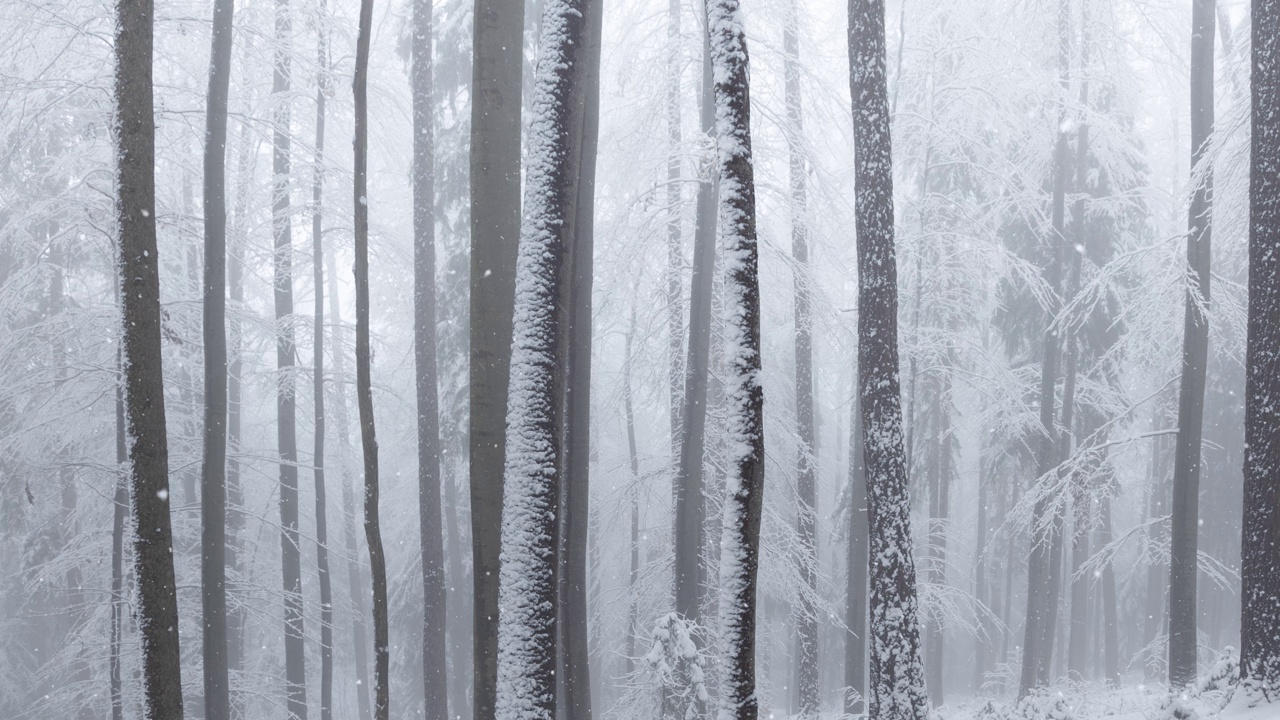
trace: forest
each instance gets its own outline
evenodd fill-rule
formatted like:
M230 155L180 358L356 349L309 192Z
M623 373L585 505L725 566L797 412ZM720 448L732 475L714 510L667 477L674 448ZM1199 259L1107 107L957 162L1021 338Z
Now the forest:
M0 0L0 261L0 720L856 720L1280 720L1280 0Z

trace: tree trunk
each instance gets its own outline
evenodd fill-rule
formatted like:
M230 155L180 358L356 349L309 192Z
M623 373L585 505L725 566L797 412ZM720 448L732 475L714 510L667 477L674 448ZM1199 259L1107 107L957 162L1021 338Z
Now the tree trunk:
M149 720L182 720L183 710L177 604L169 497L168 456L162 364L160 291L155 214L155 120L153 108L152 69L154 11L153 0L120 0L116 5L115 139L118 184L117 211L124 361L130 489L133 502L134 560L138 584L137 615L140 620L143 697L143 716Z
M858 338L859 400L867 484L871 569L870 717L923 720L929 712L921 660L915 566L913 562L899 382L897 277L893 226L890 122L885 75L884 0L850 0L848 29L855 158L855 206L859 285Z
M503 720L554 720L557 716L557 621L559 613L561 528L558 518L562 492L574 458L569 438L570 402L566 402L574 332L575 240L580 237L583 157L590 64L589 34L599 7L590 0L547 0L543 7L540 48L531 107L529 163L518 256L508 406L502 525L502 559L499 582L499 635L497 717Z
M599 74L602 27L601 0L586 0L583 9L590 21L583 26L584 53L578 61L584 64L580 78L585 85L576 206L575 235L572 242L570 288L571 336L567 358L566 413L567 470L561 498L560 598L559 643L563 697L562 717L568 720L590 720L592 713L590 650L588 627L588 563L592 322L593 237L595 177L599 120Z
M422 667L426 719L445 720L449 717L446 669L446 630L447 622L442 535L439 412L436 347L436 313L434 213L434 162L432 59L432 10L430 0L417 0L413 3L411 76L413 111L414 335L416 396L419 521L423 602Z
M720 555L720 638L723 648L720 718L755 720L758 713L755 670L757 582L764 485L764 430L760 346L760 304L755 186L750 127L749 60L738 0L709 0L707 4L707 32L713 71L716 126L722 134L717 143L720 193L718 209L725 251L724 277L726 406L727 459L728 469Z
M475 720L494 720L498 648L498 589L506 415L516 258L520 227L520 155L524 3L507 0L475 0L470 155L470 220L471 224L469 430L470 496L472 531L474 596L473 617L473 699Z
M816 718L819 709L818 616L814 598L818 597L817 580L818 559L815 528L817 511L816 484L816 451L813 398L811 297L807 235L806 159L804 145L800 79L797 6L792 0L786 16L783 32L785 62L784 85L788 130L792 239L795 335L794 340L798 450L797 467L797 529L801 553L798 559L802 584L800 605L798 609L796 642L798 713L802 719Z
M313 452L318 579L320 587L321 673L320 706L321 720L331 720L333 701L333 608L327 533L327 502L325 476L326 413L324 391L324 260L322 222L326 96L330 89L326 31L325 0L320 0L318 18L316 114L315 118L316 130L312 208L313 270L314 299L313 366L313 398L315 417Z
M992 613L998 615L998 607L994 601L996 594L989 589L987 553L988 534L987 525L987 504L990 500L989 484L984 463L988 431L984 427L980 430L977 486L978 490L974 556L975 560L974 576L975 580L974 596L977 602L990 608ZM991 627L986 615L980 614L976 620L978 633L975 638L974 677L974 695L979 698L983 693L983 687L990 654L990 637Z
M637 591L640 561L639 504L639 466L635 434L635 421L631 383L633 357L632 348L636 325L636 315L635 298L633 298L624 350L623 382L624 418L626 427L632 486L629 493L630 507L630 570L628 580L628 611L625 658L626 666L625 678L629 681L635 673L636 639L638 620L638 604Z
M672 466L679 462L681 438L683 321L682 244L682 167L681 72L683 66L681 48L681 0L669 0L667 35L667 78L666 117L668 132L667 184L666 192L668 249L667 288L669 387L669 413Z
M1280 395L1280 257L1275 250L1280 244L1280 207L1275 190L1280 184L1280 119L1275 110L1280 104L1280 3L1275 0L1254 0L1252 7L1252 136L1251 141L1249 285L1246 408L1246 453L1241 561L1242 603L1241 638L1241 679L1255 694L1261 693L1272 703L1280 703L1280 573L1276 572L1280 549L1280 414L1273 400Z
M371 378L370 312L367 173L368 133L367 82L372 19L372 0L361 0L353 86L355 117L353 205L354 209L354 266L356 301L356 381L362 444L365 486L364 499L364 527L370 560L374 641L374 720L389 720L389 671L388 598L386 565L380 530L378 460Z
M203 334L204 366L204 449L201 473L201 590L202 604L204 717L208 720L230 720L226 575L227 348L226 325L226 229L225 161L234 0L218 0L214 3L211 57L206 108L203 204L204 228Z
M861 401L858 394L860 385L858 368L855 364L851 389L848 481L850 489L847 557L846 613L845 622L849 632L845 635L844 683L848 690L844 702L844 713L851 715L866 712L868 693L866 681L867 645L866 633L867 613L868 545L867 491L862 436Z
M1117 688L1120 684L1116 580L1113 564L1108 561L1103 570L1103 594L1101 599L1104 623L1104 660L1105 680L1110 685ZM1113 540L1110 494L1104 494L1101 507L1101 521L1102 525L1099 540L1099 547L1105 547Z
M128 460L126 430L125 395L122 355L118 354L117 363L120 367L116 390L116 452L117 476L113 500L111 600L111 613L109 661L110 698L113 720L124 720L121 662L121 639L126 608L123 561L126 514L129 509L129 490L126 464Z
M1208 345L1208 309L1210 297L1212 182L1212 159L1206 151L1214 126L1214 46L1215 0L1194 0L1192 7L1191 66L1191 168L1195 187L1190 206L1186 261L1193 280L1186 293L1177 440L1174 461L1172 505L1169 598L1168 682L1175 689L1194 684L1197 673L1197 600L1199 479L1201 464L1201 446Z

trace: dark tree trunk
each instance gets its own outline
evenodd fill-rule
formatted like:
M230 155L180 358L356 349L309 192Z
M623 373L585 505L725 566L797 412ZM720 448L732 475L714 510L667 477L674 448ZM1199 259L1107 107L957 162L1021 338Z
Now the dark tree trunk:
M719 718L754 720L758 714L755 665L758 560L764 488L764 451L763 388L761 383L759 257L756 223L756 202L750 121L749 59L738 0L708 0L707 29L713 71L716 127L726 134L718 143L719 217L723 220L725 333L726 423L728 472L720 555L720 636L723 652Z
M868 546L867 490L862 437L862 425L859 372L855 363L851 389L848 481L850 489L847 556L846 614L845 621L848 631L845 637L844 684L849 690L844 702L844 712L851 715L866 712L868 693L866 678L867 652L866 624L867 620Z
M1280 555L1280 409L1274 402L1280 395L1280 241L1280 198L1275 191L1280 185L1280 118L1275 109L1280 106L1280 3L1275 0L1254 0L1252 7L1252 131L1251 146L1248 341L1246 357L1246 453L1241 561L1241 679L1251 690L1262 693L1270 703L1280 703Z
M356 383L363 455L364 481L364 528L369 555L372 580L372 598L374 665L374 691L373 712L374 720L389 720L389 673L388 598L386 565L380 530L378 460L371 378L369 258L368 245L369 218L367 190L368 138L367 80L372 18L372 0L361 0L353 86L355 116L353 204L354 208L354 268L356 299Z
M111 601L111 613L109 661L110 700L113 720L124 720L121 663L121 641L126 603L124 584L124 541L126 514L129 509L129 491L127 469L128 458L126 433L125 394L122 355L117 355L117 363L120 367L116 390L116 449L117 477L113 499Z
M673 467L678 463L680 452L682 396L683 304L682 270L684 259L682 245L682 165L681 74L683 65L681 49L681 0L669 0L667 35L667 79L666 116L668 133L667 184L667 237L668 241L667 288L669 388L669 412L671 455Z
M562 717L566 720L590 720L592 713L590 650L588 629L587 566L588 561L592 326L592 299L595 172L598 140L599 76L602 24L601 0L585 0L583 9L590 21L583 26L584 54L580 57L584 99L576 205L575 234L572 247L570 290L571 315L566 394L567 470L561 496L561 529L559 646L563 697Z
M161 347L161 319L155 209L155 119L153 109L152 68L154 12L153 0L117 0L116 9L115 135L118 190L116 209L119 232L118 256L121 294L128 454L134 528L146 529L134 532L134 560L138 586L137 611L141 633L143 716L149 720L181 720L183 713L177 604L169 498L168 457Z
M855 158L855 208L859 282L858 337L859 400L868 500L871 602L870 607L870 716L901 720L924 720L929 712L921 660L915 566L913 561L899 381L897 276L894 244L891 136L885 74L884 0L850 0L848 29Z
M413 110L414 327L420 551L423 588L423 620L422 651L425 715L428 720L448 720L446 631L447 622L442 535L439 412L436 347L436 307L434 227L434 162L432 58L432 10L430 0L416 0L413 4L411 77Z
M576 320L581 318L574 305L576 283L575 242L581 237L584 148L590 69L590 28L597 24L598 5L591 0L547 0L543 7L540 48L531 107L529 165L518 255L507 420L507 443L503 483L502 556L499 591L500 595L497 716L503 720L554 720L557 716L557 650L560 604L561 500L575 456L569 433L578 398L568 396ZM589 335L590 325L576 325Z
M327 532L327 501L325 475L326 414L324 391L324 297L325 293L322 209L323 196L326 95L330 91L326 30L325 0L319 0L318 24L316 114L315 118L316 130L312 207L313 271L314 296L313 395L315 419L313 452L318 579L320 587L321 673L320 720L331 720L333 700L333 606Z
M703 486L703 459L705 444L712 313L712 293L715 269L717 182L715 168L707 166L699 169L700 182L697 195L693 260L690 288L690 314L682 409L680 413L681 431L679 461L673 481L674 497L675 611L691 624L696 625L701 619L706 571L703 561L706 515ZM715 136L715 104L708 39L704 33L700 119L702 132L708 139Z
M802 584L800 605L798 609L796 642L798 714L805 719L816 718L819 709L818 612L813 599L818 597L817 578L818 559L815 528L817 512L816 483L816 450L813 403L811 298L807 228L806 158L804 144L799 58L797 3L792 0L783 29L785 64L784 88L787 114L791 205L795 336L794 341L798 449L797 468L797 530L802 554L798 559Z
M1214 126L1214 46L1215 0L1194 0L1192 9L1191 66L1191 169L1195 187L1189 210L1187 261L1192 281L1186 294L1177 441L1174 460L1172 506L1169 599L1168 681L1173 688L1182 688L1194 683L1197 673L1197 599L1199 478L1201 466L1201 445L1209 335L1207 311L1210 302L1212 159L1206 151Z
M228 103L234 0L218 0L214 3L211 57L206 108L203 205L204 225L203 336L204 356L204 448L201 475L201 560L204 716L208 720L230 720L226 578L227 353L226 320L226 229L227 225L225 168Z
M507 0L475 0L470 155L470 221L471 225L469 431L470 485L474 595L473 618L473 699L475 720L493 720L496 699L499 559L503 494L506 407L509 373L516 258L520 227L520 154L524 3Z

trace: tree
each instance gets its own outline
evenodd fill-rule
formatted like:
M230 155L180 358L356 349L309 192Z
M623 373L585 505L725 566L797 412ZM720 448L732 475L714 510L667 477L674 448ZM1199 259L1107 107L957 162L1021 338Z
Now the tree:
M870 717L923 720L929 713L921 661L915 569L912 553L906 471L903 442L897 338L897 275L894 243L890 123L885 74L884 0L849 0L850 84L854 125L855 179L855 217L857 237L859 293L858 314L858 369L861 430L867 484L871 600L870 605Z
M474 595L473 616L473 699L475 720L493 720L495 709L498 649L498 589L506 419L517 247L520 233L521 117L524 3L501 0L476 0L473 12L474 29L471 102L470 213L471 217L469 433L470 485Z
M129 510L128 459L126 428L125 395L122 354L117 356L117 363L120 367L116 387L116 453L117 477L113 499L112 547L111 560L111 619L109 641L109 674L112 720L124 720L121 657L121 645L126 601L124 587L124 540L126 516Z
M679 461L681 441L682 382L683 316L682 268L683 264L682 233L681 136L681 85L682 59L680 50L681 36L681 0L669 0L667 19L667 62L666 115L668 143L666 201L667 205L667 270L668 358L669 374L668 381L671 458L673 469Z
M372 579L372 601L374 660L374 691L373 720L389 720L389 675L388 598L386 564L381 535L379 503L378 452L372 394L370 332L370 299L368 257L368 236L369 230L367 185L368 163L368 117L367 94L368 63L372 20L372 0L361 0L353 85L355 120L353 191L356 312L356 384L363 455L364 481L364 526Z
M423 677L426 718L445 720L449 717L447 681L445 670L447 617L442 536L439 413L437 382L434 219L434 156L432 62L432 12L430 0L417 0L413 3L412 32L411 85L413 100L413 215L414 237L414 331L420 548L423 589Z
M707 29L714 82L719 187L718 219L725 249L724 302L727 317L725 351L727 414L726 429L730 442L720 565L720 630L724 672L720 717L754 720L758 713L755 671L756 599L760 533L764 485L764 409L760 349L760 304L755 187L750 126L749 60L738 0L712 0L707 3Z
M1280 395L1280 252L1280 198L1275 190L1280 186L1280 118L1274 110L1280 103L1280 3L1275 0L1255 0L1252 6L1252 122L1250 192L1249 284L1246 409L1246 454L1241 560L1241 686L1272 703L1280 702L1280 579L1280 458L1280 410L1273 400Z
M134 571L137 578L137 611L141 633L143 716L149 720L181 720L183 713L176 586L173 563L168 473L168 453L161 348L161 310L155 210L155 124L152 79L154 8L152 0L118 0L116 6L115 143L117 183L116 214L119 236L118 251L130 488L133 512Z
M529 162L517 267L503 485L502 546L499 591L500 597L497 716L501 720L554 720L557 714L557 620L559 616L561 524L558 518L566 472L574 455L569 443L568 371L574 340L575 241L581 231L582 172L590 58L588 28L597 21L598 5L587 0L548 0L543 6L540 47L531 107Z
M205 240L203 296L204 366L204 449L201 476L201 572L203 627L203 667L205 718L209 720L230 720L227 638L226 557L227 365L226 308L226 213L225 173L228 101L234 0L215 0L206 115L203 205Z
M1174 461L1170 557L1168 669L1170 686L1181 689L1195 682L1197 671L1197 594L1199 511L1199 480L1209 334L1207 313L1210 295L1212 184L1212 156L1206 150L1214 129L1214 44L1215 0L1194 0L1192 7L1191 67L1191 158L1193 193L1190 204L1187 261L1190 276L1186 296L1177 437Z
M860 382L856 363L852 375L848 469L849 495L848 541L846 559L847 574L845 623L848 630L845 636L844 683L847 689L844 701L844 712L850 715L865 711L869 692L866 684L867 646L866 639L869 535L867 509L867 491L862 434L861 402L859 398Z

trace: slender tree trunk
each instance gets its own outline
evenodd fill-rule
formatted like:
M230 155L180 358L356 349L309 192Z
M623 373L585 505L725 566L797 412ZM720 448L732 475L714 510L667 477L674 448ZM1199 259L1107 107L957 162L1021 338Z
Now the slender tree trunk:
M1280 412L1273 400L1280 395L1280 253L1280 204L1275 189L1280 186L1280 118L1275 111L1280 105L1280 3L1275 0L1254 0L1252 7L1252 132L1251 145L1248 345L1246 355L1246 449L1241 568L1241 678L1246 687L1273 703L1280 703L1280 559Z
M230 711L227 642L226 551L227 369L226 308L226 218L225 167L228 103L234 0L217 0L214 5L211 57L206 112L203 205L205 244L203 295L204 373L205 402L203 435L204 449L201 476L201 559L204 713L205 720L230 720Z
M1207 312L1210 300L1212 159L1206 151L1214 127L1214 46L1215 0L1194 0L1192 9L1191 66L1191 167L1195 189L1190 203L1187 260L1192 284L1187 288L1177 438L1174 462L1171 531L1168 664L1170 686L1181 689L1195 682L1197 671L1197 599L1199 478L1201 466L1201 444L1209 334Z
M847 557L846 614L845 620L848 631L845 637L844 683L848 690L844 703L844 712L851 715L865 712L869 695L866 680L867 650L866 626L867 622L868 550L867 488L864 459L859 371L856 365L853 372L850 405L850 424L848 480L850 489Z
M571 252L571 336L567 360L566 400L567 470L561 496L561 539L559 645L563 699L563 717L567 720L590 720L592 713L590 650L588 627L588 564L592 321L592 293L595 172L598 139L599 77L602 25L602 0L585 0L583 9L590 21L583 26L584 54L580 57L584 99L576 207L575 232Z
M1108 561L1103 570L1103 591L1101 602L1103 610L1105 679L1108 684L1115 687L1120 685L1118 630L1118 611L1115 573L1112 563ZM1110 495L1104 493L1101 504L1101 521L1102 525L1099 540L1099 547L1106 547L1113 539Z
M473 618L473 699L475 720L494 720L498 648L498 590L505 442L505 427L517 245L520 231L520 154L524 3L507 0L475 0L470 155L470 221L471 225L469 430L470 484L474 595Z
M952 410L950 370L941 367L933 391L935 397L934 412L937 422L935 428L936 436L931 442L934 458L930 464L930 479L929 498L930 514L927 576L932 584L939 587L946 586L946 529L949 511L949 493L952 473L951 416ZM927 619L925 643L926 681L931 703L936 708L944 703L945 630L939 616L935 615Z
M117 0L116 9L115 135L118 190L116 209L119 232L118 263L120 268L128 452L134 533L134 561L138 584L137 613L140 620L143 697L143 716L148 720L181 720L183 712L177 603L169 497L168 456L162 365L160 291L155 212L155 120L153 108L152 69L154 13L153 0Z
M666 117L668 132L667 184L666 192L668 220L667 224L668 246L667 285L669 390L669 412L671 455L673 467L680 461L682 395L683 305L682 267L684 260L682 245L682 164L681 73L683 65L681 26L682 0L669 0L667 35L667 78Z
M693 263L690 285L690 314L681 424L680 458L673 481L675 500L675 611L691 625L698 625L701 619L706 571L703 561L705 538L706 512L703 487L703 468L711 336L712 294L715 269L717 184L716 173L710 164L700 168L700 182L697 195ZM704 34L700 122L703 134L709 141L715 137L715 104L708 39Z
M540 48L531 107L529 166L519 247L507 419L499 596L500 600L497 715L500 720L554 720L557 716L557 621L560 611L560 557L562 528L556 515L574 456L568 435L574 398L567 398L574 331L575 240L580 238L584 130L590 73L589 29L597 21L598 5L590 0L547 0L543 7Z
M899 381L897 276L893 229L890 121L885 76L884 0L849 0L850 87L853 107L856 193L855 204L859 280L858 333L859 399L867 485L871 567L870 717L923 720L929 712L921 660L915 566L913 561Z
M124 720L121 663L121 640L126 602L124 583L124 541L126 514L129 509L129 493L127 469L128 455L127 450L123 356L118 354L117 363L120 367L116 390L116 451L117 477L113 500L111 602L110 649L109 668L111 713L112 720Z
M321 676L320 720L331 720L333 707L333 607L328 542L327 501L325 475L326 413L324 391L324 301L325 290L322 209L323 197L326 94L330 89L329 78L325 0L320 0L318 18L316 117L316 132L312 206L313 274L314 293L313 396L315 419L313 456L316 517L318 579L320 586Z
M637 589L640 563L639 502L639 465L635 434L635 421L631 383L633 357L632 348L636 325L636 315L635 298L633 298L627 335L625 341L623 375L624 417L626 427L632 486L628 494L630 502L630 569L628 581L628 612L625 659L626 665L625 678L630 679L635 674L636 640L638 617L638 606Z
M817 607L813 601L818 595L817 582L818 559L815 528L817 511L816 484L816 451L813 398L811 321L811 298L807 233L806 160L803 142L803 116L801 100L798 30L798 9L792 0L783 29L785 64L784 91L787 111L791 206L795 335L794 339L797 431L799 441L797 465L797 528L801 554L798 559L803 587L797 621L797 674L798 712L801 718L815 718L819 709L818 625Z
M434 162L432 58L432 10L430 0L417 0L413 3L411 80L413 100L413 178L415 377L416 383L419 522L423 600L422 667L426 717L430 720L446 720L448 716L448 696L446 671L446 629L448 618L446 605L442 537L439 412L436 347L436 309L434 223Z
M989 484L984 463L987 433L985 427L980 431L977 485L978 489L977 514L974 551L975 563L974 573L975 583L974 595L977 602L990 607L993 614L998 614L998 608L993 608L995 593L989 589L987 553L988 534L987 525L987 504L990 500ZM980 697L983 692L986 671L989 661L991 628L986 615L978 615L977 622L978 633L975 639L974 676L974 695Z

